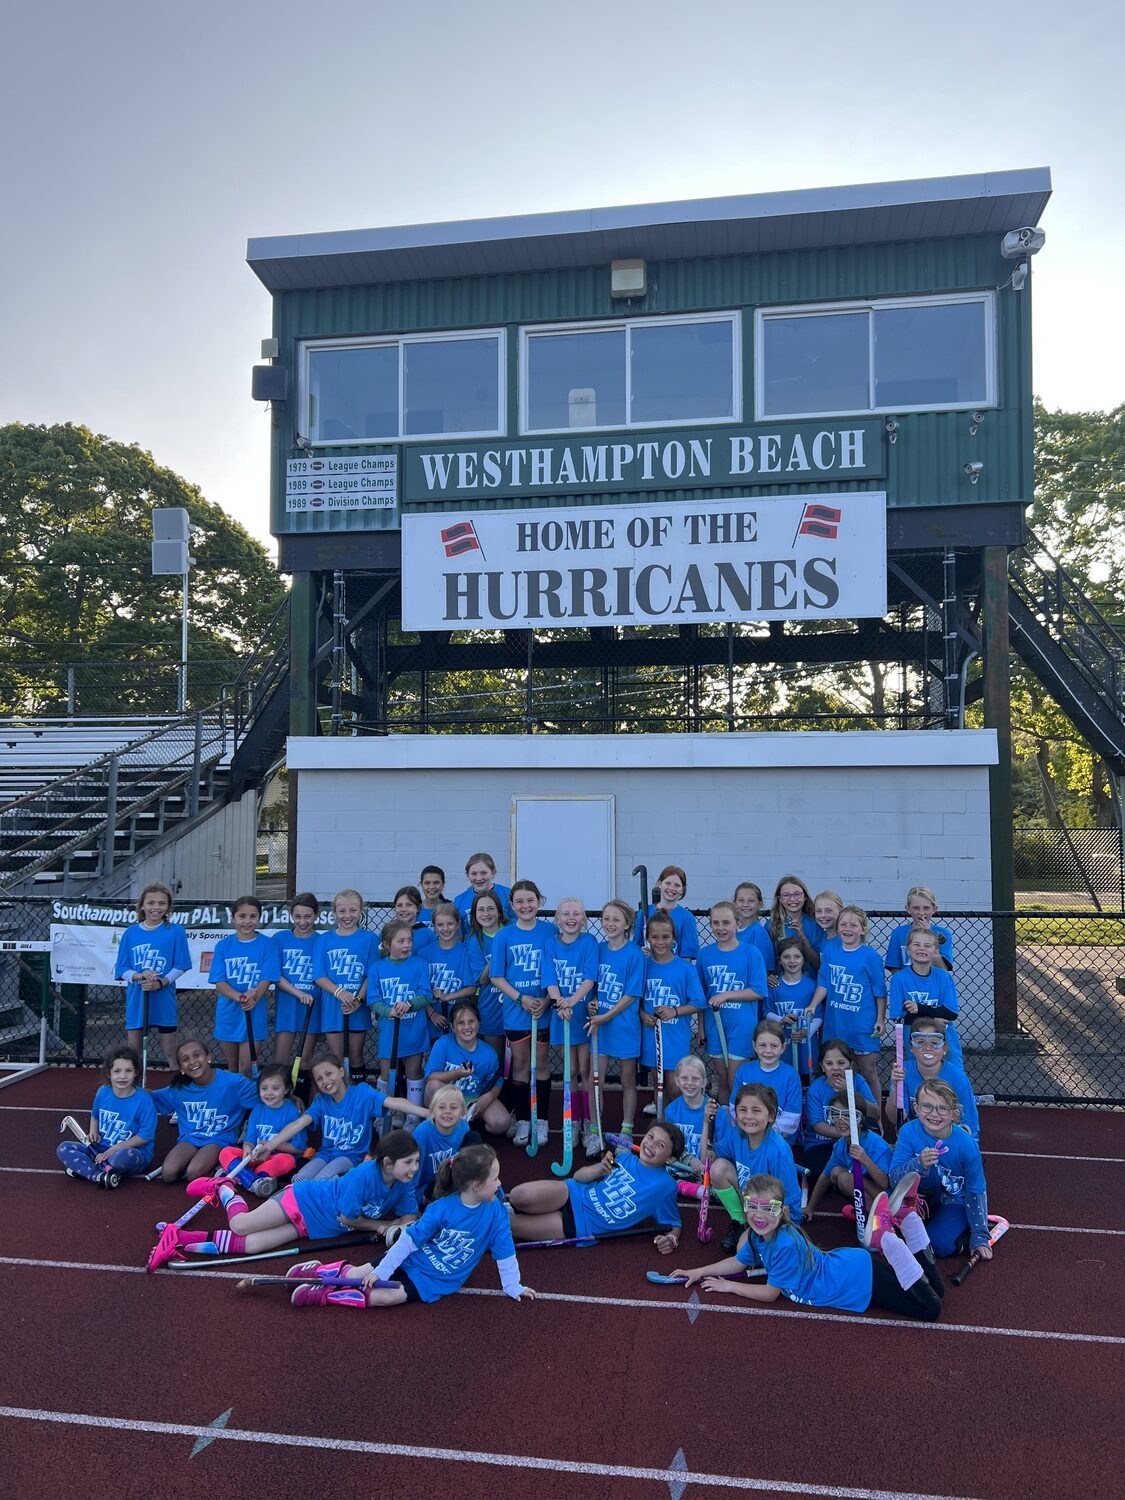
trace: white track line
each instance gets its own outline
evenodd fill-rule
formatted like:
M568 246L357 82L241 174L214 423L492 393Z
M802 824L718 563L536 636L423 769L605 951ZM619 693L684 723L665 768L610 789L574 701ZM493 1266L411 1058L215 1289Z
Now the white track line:
M1125 1157L1092 1156L1014 1151L982 1150L981 1156L1004 1157L1023 1159L1047 1160L1112 1164L1125 1164Z
M930 1323L909 1319L875 1320L866 1316L800 1309L735 1306L650 1298L606 1297L539 1291L536 1300L580 1305L681 1312L693 1306L700 1312L740 1316L761 1316L871 1327L992 1335L1027 1339L1125 1346L1125 1337L938 1322ZM8 1266L138 1275L148 1274L142 1266L46 1260L24 1257L0 1256L0 1267ZM163 1279L197 1278L239 1280L259 1274L284 1274L280 1270L271 1272L267 1261L226 1271L215 1269L186 1269L163 1273ZM457 1295L493 1298L507 1295L499 1289L465 1287ZM295 1247L294 1256L301 1252Z
M687 1470L570 1461L544 1455L522 1455L376 1442L203 1425L151 1421L17 1407L0 1406L0 1417L124 1432L258 1444L385 1457L482 1465L506 1469L559 1472L582 1476L664 1483L676 1493L688 1485L776 1494L794 1494L835 1500L968 1500L960 1497L793 1482L780 1479L762 1479Z

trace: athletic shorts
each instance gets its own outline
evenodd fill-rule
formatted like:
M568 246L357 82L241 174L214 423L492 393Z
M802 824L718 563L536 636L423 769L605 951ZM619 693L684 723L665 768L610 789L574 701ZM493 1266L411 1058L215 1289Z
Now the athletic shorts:
M289 1185L283 1191L277 1200L289 1220L301 1238L310 1238L306 1222L297 1202L296 1196L293 1186Z

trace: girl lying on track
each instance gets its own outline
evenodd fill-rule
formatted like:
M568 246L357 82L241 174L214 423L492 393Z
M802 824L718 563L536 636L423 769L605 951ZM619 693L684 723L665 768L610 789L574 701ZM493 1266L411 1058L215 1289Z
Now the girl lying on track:
M944 1287L924 1225L917 1212L908 1207L910 1181L893 1202L881 1193L873 1203L865 1231L865 1245L881 1254L882 1260L857 1247L822 1252L801 1228L791 1222L781 1180L764 1173L748 1180L743 1201L750 1231L735 1255L710 1265L671 1273L687 1287L699 1281L705 1291L728 1293L758 1303L773 1303L782 1294L800 1305L860 1313L878 1307L911 1318L935 1322L941 1316ZM754 1265L757 1260L766 1270L765 1284L725 1279Z
M124 1177L144 1173L151 1164L157 1121L156 1111L151 1096L137 1086L141 1070L140 1058L132 1047L124 1046L112 1052L104 1067L105 1083L97 1090L92 1104L87 1145L77 1140L64 1142L57 1147L57 1156L68 1176L85 1179L106 1188L117 1188Z
M608 1151L600 1162L580 1168L569 1181L546 1180L522 1183L512 1188L508 1196L513 1213L511 1231L516 1242L608 1236L651 1226L658 1231L653 1242L663 1255L672 1253L679 1243L680 1231L676 1181L665 1168L684 1153L684 1137L679 1127L665 1120L653 1124L634 1151Z
M358 1283L354 1285L297 1285L290 1298L294 1306L390 1307L413 1302L434 1302L459 1290L487 1251L496 1259L504 1292L515 1300L534 1299L535 1291L521 1284L518 1262L506 1211L497 1198L500 1187L499 1162L491 1146L480 1144L465 1147L456 1157L441 1164L434 1201L417 1222L402 1230L377 1265L352 1266L340 1261L325 1263L312 1261L292 1267L288 1279L326 1277Z
M229 1229L210 1232L175 1227L162 1243L166 1259L185 1254L200 1255L250 1254L277 1249L300 1239L334 1239L343 1231L355 1229L384 1235L390 1226L408 1222L417 1215L417 1202L411 1183L420 1165L418 1150L407 1131L393 1131L372 1146L375 1158L341 1176L295 1181L271 1199L250 1210L245 1200L226 1179L211 1184L227 1214Z

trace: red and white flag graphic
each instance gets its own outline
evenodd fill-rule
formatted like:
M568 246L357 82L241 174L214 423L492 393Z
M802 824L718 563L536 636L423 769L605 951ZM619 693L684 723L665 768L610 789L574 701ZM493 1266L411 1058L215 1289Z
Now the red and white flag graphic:
M794 544L800 535L807 535L825 539L836 539L842 516L841 509L817 503L808 503L804 507L799 525L794 537Z
M455 557L473 550L481 551L483 559L484 552L472 521L462 521L441 530L440 537L447 557Z

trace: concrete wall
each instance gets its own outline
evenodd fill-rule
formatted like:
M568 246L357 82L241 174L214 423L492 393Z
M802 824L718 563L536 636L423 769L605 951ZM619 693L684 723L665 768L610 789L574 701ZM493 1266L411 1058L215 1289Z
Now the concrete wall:
M248 792L238 801L222 807L189 830L155 851L142 853L117 872L113 887L103 894L135 895L145 885L156 880L165 884L178 896L201 899L229 899L255 890L256 860L257 801L255 792Z

